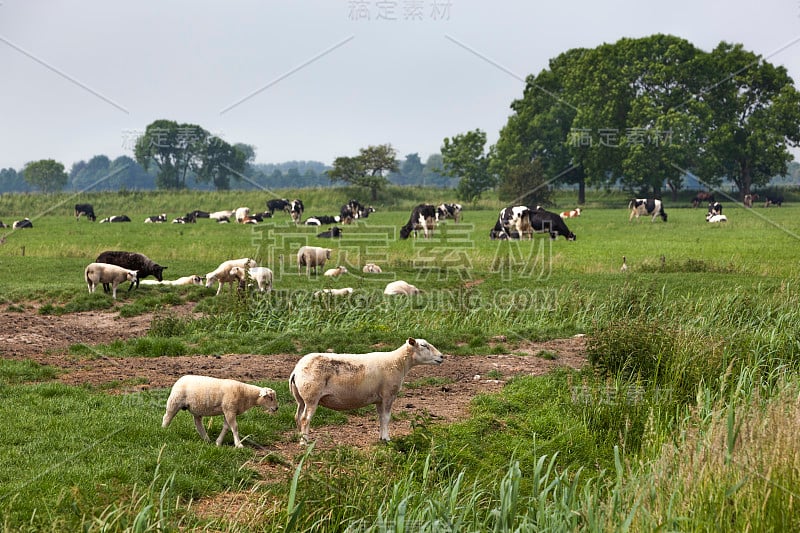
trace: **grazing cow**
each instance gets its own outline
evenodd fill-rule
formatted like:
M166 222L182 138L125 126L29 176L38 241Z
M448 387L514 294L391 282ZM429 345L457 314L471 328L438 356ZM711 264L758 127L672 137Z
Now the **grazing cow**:
M266 205L269 212L274 215L274 212L277 210L289 212L290 204L289 200L285 199L273 199L267 201Z
M704 191L700 191L695 196L692 201L692 206L695 208L699 206L702 203L709 202L707 203L712 203L716 202L714 194Z
M498 230L506 234L505 238L512 238L510 233L515 232L519 235L517 238L527 236L531 239L533 230L530 223L532 214L531 210L526 206L509 206L500 211L498 222L496 223L494 233Z
M433 205L427 204L419 204L413 209L408 223L400 228L400 239L407 239L413 230L417 236L417 231L421 229L425 238L429 238L432 234L435 228L436 222L436 209Z
M93 222L97 220L91 204L75 204L75 210L76 222L81 215L85 215L87 219Z
M533 231L537 233L549 233L551 239L555 240L559 234L563 236L569 241L576 241L576 235L569 230L561 216L555 213L547 211L539 206L530 216L530 224Z
M11 228L15 229L33 228L33 225L30 219L26 217L25 219L14 221Z
M714 202L709 204L708 212L712 215L720 215L722 212L722 208L723 210L722 204L719 202Z
M146 256L140 253L124 251L104 251L97 257L96 262L116 265L131 270L136 270L138 274L134 284L138 288L140 280L151 275L155 277L159 282L163 280L163 272L167 267L161 266L154 262ZM129 291L135 286L132 282L128 289Z
M462 205L455 203L443 203L437 207L437 220L443 220L447 218L453 218L455 223L460 222L462 210Z
M568 211L560 212L560 216L562 219L579 217L581 214L581 210L580 208L576 208L576 209Z
M651 223L655 221L656 217L660 216L665 223L667 220L667 215L664 211L662 201L658 199L635 199L630 201L628 208L632 210L629 217L630 222L635 216L637 219L641 216L648 215L652 215Z
M167 219L166 214L162 213L161 215L152 216L148 217L144 220L144 223L162 223L166 222Z
M127 222L131 222L131 220L128 216L124 215L115 215L102 219L99 223L114 223Z
M343 223L348 224L352 223L355 220L361 218L367 218L372 213L376 211L372 206L366 207L361 204L356 199L352 199L340 208L340 219Z
M767 196L765 202L764 207L776 206L781 207L784 200L783 196Z
M304 206L301 200L295 199L290 202L289 212L292 219L295 224L299 224L303 214L304 210Z
M340 238L342 231L339 227L334 226L330 230L317 234L317 237L322 238Z

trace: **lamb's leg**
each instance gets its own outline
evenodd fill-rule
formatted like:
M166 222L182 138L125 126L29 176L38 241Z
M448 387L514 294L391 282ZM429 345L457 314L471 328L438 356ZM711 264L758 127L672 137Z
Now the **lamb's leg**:
M202 423L202 416L198 415L193 415L196 428L198 432L205 442L210 442L210 439Z
M238 432L238 426L235 413L225 413L224 416L223 429L221 434L217 441L217 445L220 445L223 437L228 428L230 428L233 435L235 447L239 448L243 448Z
M230 426L227 415L223 415L223 424L222 429L216 441L216 445L219 446L221 445L228 430ZM234 433L234 439L236 442L236 433Z
M391 408L393 403L391 399L387 399L382 402L375 405L379 415L380 433L380 440L387 442L390 440L389 433L389 424L391 416Z

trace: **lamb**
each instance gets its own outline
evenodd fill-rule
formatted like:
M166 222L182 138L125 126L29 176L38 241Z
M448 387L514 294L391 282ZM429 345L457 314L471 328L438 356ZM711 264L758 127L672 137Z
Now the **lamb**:
M259 292L268 292L272 290L273 274L272 270L266 267L250 267L245 273L245 269L239 266L231 268L230 272L231 276L234 276L239 279L241 283L244 283L248 278L256 282Z
M348 288L332 289L324 289L316 291L312 294L314 298L319 298L325 296L346 296L352 294L354 289L349 287Z
M161 281L153 280L143 280L139 283L143 285L157 285L180 286L199 285L203 285L203 281L202 276L196 275L182 277L175 280L165 280Z
M219 295L225 283L231 283L231 288L235 282L243 285L244 281L244 277L238 277L231 274L231 270L235 267L246 268L250 268L258 266L253 259L245 258L240 259L230 260L222 262L214 271L206 274L206 287L211 288L216 280L219 284L218 289L215 295Z
M202 416L224 415L223 426L220 434L216 440L216 445L220 446L228 429L232 431L235 447L243 448L238 432L237 416L256 406L261 406L265 411L276 412L279 407L275 391L269 388L252 385L233 380L194 375L184 375L176 381L170 392L161 426L165 429L179 410L187 410L193 415L196 428L203 440L211 442L202 423Z
M384 295L412 295L421 293L421 290L414 286L408 283L403 280L399 280L392 282L388 283L384 291Z
M298 251L297 257L298 261L298 270L305 265L307 275L310 275L311 268L314 268L314 273L316 276L318 267L324 267L326 260L330 259L332 250L329 248L325 248L313 246L303 246Z
M346 266L338 266L338 267L331 269L326 270L323 275L327 277L338 277L343 274L348 272Z
M377 265L373 263L366 263L362 269L363 273L382 273L382 268Z
M94 293L98 284L103 284L105 292L108 292L107 286L111 284L113 300L116 299L116 293L118 285L125 281L130 281L133 285L138 279L136 270L131 270L111 264L96 262L88 265L85 270L84 277L90 293Z
M163 281L163 272L167 267L161 266L154 262L146 256L140 253L123 251L104 251L97 257L96 262L116 265L131 270L137 270L137 278L134 283L132 282L128 289L130 291L135 286L138 288L140 280L152 275L159 281ZM103 286L107 293L108 286Z
M423 339L409 338L402 346L392 352L376 352L360 354L309 353L299 360L289 378L290 391L298 404L295 420L302 442L308 442L309 426L318 405L335 410L349 410L375 404L379 416L380 440L389 441L389 424L392 405L403 383L405 376L412 367L424 364L442 364L443 357L440 351Z

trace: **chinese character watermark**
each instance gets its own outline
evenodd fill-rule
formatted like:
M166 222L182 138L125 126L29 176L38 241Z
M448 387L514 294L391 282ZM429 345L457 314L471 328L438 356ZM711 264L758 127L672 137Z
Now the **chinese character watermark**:
M647 128L626 128L622 134L618 128L600 128L595 131L588 128L572 128L567 137L567 144L571 147L590 147L597 146L617 148L624 145L631 146L642 146L648 144L655 146L672 146L673 130L666 130Z
M348 21L408 21L419 22L427 20L434 21L446 21L450 20L453 2L449 0L348 0Z

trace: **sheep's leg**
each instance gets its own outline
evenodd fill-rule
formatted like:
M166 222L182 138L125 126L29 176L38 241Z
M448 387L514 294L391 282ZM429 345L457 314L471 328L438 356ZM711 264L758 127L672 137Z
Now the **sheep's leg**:
M389 424L391 416L391 409L393 401L391 400L384 400L376 405L379 417L380 433L380 440L387 442L390 440L389 433Z
M172 406L168 405L165 413L162 420L162 427L166 428L171 422L174 417L180 409Z
M196 428L198 432L204 441L210 442L210 439L202 423L202 416L198 415L193 415Z
M238 427L235 413L225 413L223 416L223 426L222 431L216 442L217 446L221 445L224 436L228 429L230 428L233 435L235 447L239 448L243 448L238 432Z
M115 283L113 284L112 285L112 295L113 299L116 299L117 284Z
M306 443L309 441L309 433L310 423L313 416L317 408L317 403L306 403L305 407L301 416L299 422L298 426L301 434L301 442Z
M223 282L219 280L218 281L218 289L216 293L216 297L217 296L219 295L221 291L223 286Z

